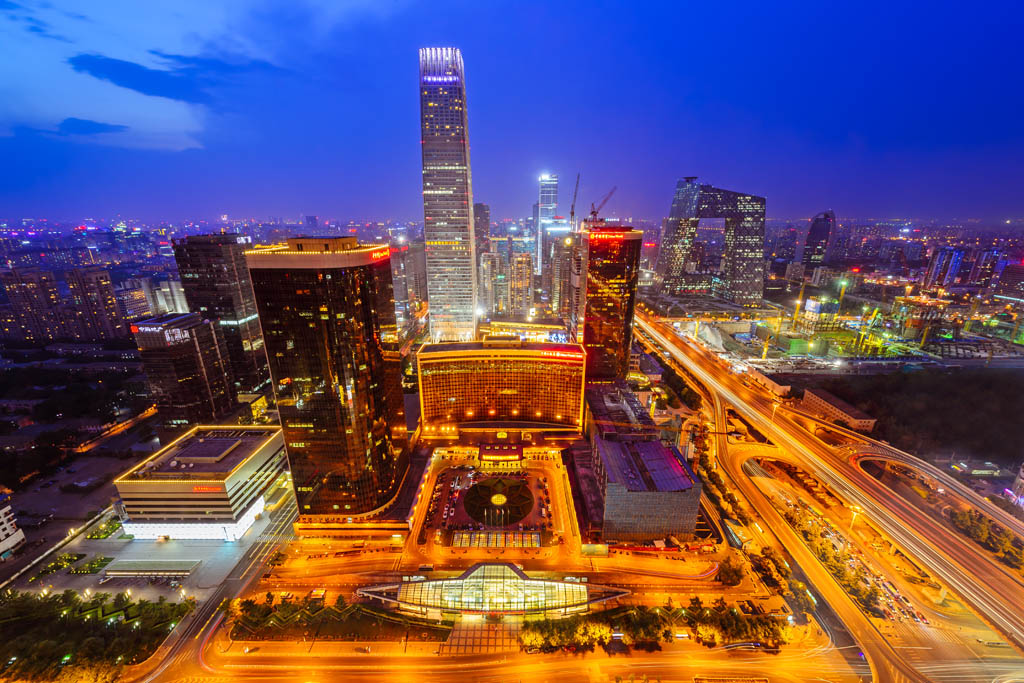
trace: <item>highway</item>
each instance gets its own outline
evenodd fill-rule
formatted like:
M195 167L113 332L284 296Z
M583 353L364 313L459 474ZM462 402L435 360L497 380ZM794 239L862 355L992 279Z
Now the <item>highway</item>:
M889 538L919 561L994 627L1020 648L1024 643L1024 622L1019 607L1022 596L1017 584L965 540L953 535L926 514L901 500L879 482L830 448L774 406L773 398L765 392L746 386L711 353L679 338L669 326L649 320L638 313L637 325L655 340L682 366L770 440L784 449L793 462L817 477L848 503L860 505L871 519ZM869 651L877 634L876 629L864 630L862 622L855 635ZM722 463L737 475L733 480L742 487L742 464L726 461ZM766 501L755 491L743 490L755 502L760 513ZM874 665L878 666L882 652L866 652ZM775 511L764 510L768 516Z

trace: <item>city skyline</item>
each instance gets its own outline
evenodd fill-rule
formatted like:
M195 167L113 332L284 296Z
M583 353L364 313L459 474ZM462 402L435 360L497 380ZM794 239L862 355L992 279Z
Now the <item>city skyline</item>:
M996 76L1021 61L999 36L1020 17L1011 6L995 7L988 22L936 7L924 17L905 9L887 11L885 23L870 22L873 11L781 6L768 15L751 11L727 28L710 8L687 18L705 26L679 55L664 49L659 41L681 28L682 17L642 8L616 22L612 13L574 6L541 9L540 17L553 25L577 24L588 31L647 35L649 48L617 56L575 55L557 42L541 52L539 23L498 7L475 10L448 6L451 14L480 31L452 32L419 7L372 8L361 3L334 10L310 1L279 26L246 9L208 18L200 35L188 34L198 9L184 8L177 17L159 3L150 10L165 21L128 35L137 17L87 7L81 20L55 9L4 6L4 34L15 55L32 55L39 71L2 72L13 98L0 116L0 154L11 160L0 180L0 214L61 217L122 214L169 220L215 215L355 215L414 220L418 212L414 117L407 85L416 48L432 44L458 45L474 64L469 96L474 105L477 200L491 205L494 216L528 216L537 173L581 174L581 202L594 201L614 184L621 188L607 209L615 215L661 217L665 194L678 178L696 174L720 186L737 186L769 199L769 216L812 216L830 206L840 216L919 216L945 220L975 217L991 221L1021 217L1019 159L1024 143L1009 119L1021 94L996 86ZM565 65L564 104L535 117L536 99L508 100L504 89L519 89L552 58ZM521 31L523 48L515 62L487 52L486 45L499 18ZM37 81L48 80L77 94L76 103L37 105ZM946 43L938 70L920 55L933 54L930 38L956 32L955 48ZM859 45L870 36L895 48L882 53L830 49L828 45ZM267 100L265 92L280 92L312 103L296 113ZM604 93L609 78L622 85L603 108L574 106ZM308 44L284 51L281 32L308 28ZM810 91L825 86L841 106L822 107ZM373 118L351 104L369 96L381 106ZM359 156L390 161L373 168L353 162ZM608 134L624 124L637 132L627 139ZM225 48L209 47L237 26ZM991 102L983 110L954 103ZM722 84L750 82L754 91Z
M0 0L0 40L13 35L15 87L0 90L0 179L0 680L31 681L335 680L716 681L903 683L1024 680L1024 225L997 215L1021 205L1016 91L998 69L1015 47L1010 11L996 30L942 7L781 5L732 8L495 3L280 0L104 6ZM4 218L5 201L39 202L54 212L118 199L159 215L217 203L211 220L154 223L142 217L71 221ZM895 204L983 210L986 221L848 220L846 214ZM239 221L241 206L278 218Z

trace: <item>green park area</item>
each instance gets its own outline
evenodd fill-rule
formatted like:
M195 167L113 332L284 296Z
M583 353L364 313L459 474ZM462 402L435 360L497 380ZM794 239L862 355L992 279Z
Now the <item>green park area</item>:
M331 606L311 599L274 601L274 595L269 592L264 600L258 601L250 599L240 601L233 608L231 638L238 640L292 640L302 638L355 641L399 641L403 640L444 641L450 634L451 626L370 608L362 605L346 605L341 595Z
M520 642L525 650L547 652L558 650L581 651L592 650L596 647L608 647L615 638L625 646L643 650L661 650L661 644L674 641L683 634L708 647L733 643L757 643L768 650L776 650L791 638L791 626L785 617L746 612L720 598L707 606L696 596L685 606L648 607L644 606L620 607L601 612L556 620L527 620L520 633Z
M104 539L109 537L122 528L121 520L115 517L110 519L95 527L88 533L87 538L92 539Z
M1020 465L1020 444L1024 438L1024 370L990 369L983 370L919 371L878 375L831 378L816 383L879 420L873 436L918 456L933 460L951 457L981 459L1014 469Z
M29 578L29 582L33 582L51 574L59 572L72 566L80 560L84 558L85 554L69 553L61 553L42 567L37 574Z
M118 680L121 666L142 661L149 657L178 622L194 608L194 602L170 603L161 598L158 602L141 601L133 602L127 594L99 593L84 599L75 592L69 590L62 593L5 592L0 597L0 680L56 681L60 683L84 681L106 683Z

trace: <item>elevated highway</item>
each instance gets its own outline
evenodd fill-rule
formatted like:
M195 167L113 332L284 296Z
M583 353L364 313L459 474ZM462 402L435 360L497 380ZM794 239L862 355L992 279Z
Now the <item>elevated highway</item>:
M889 489L865 472L844 453L838 452L822 442L784 411L779 411L777 401L765 391L747 386L715 355L678 337L670 327L638 315L636 324L663 347L668 354L717 396L716 412L728 404L748 422L793 458L792 462L815 476L849 504L859 505L876 526L900 547L913 556L1020 650L1024 645L1024 617L1020 608L1024 595L1017 581L1011 579L1001 566L966 539L952 534L933 518L892 493ZM853 613L847 613L854 636L864 645L866 654L881 675L885 669L884 660L890 656L882 645L873 646L874 627L866 628ZM744 480L742 465L725 458L722 463L738 485ZM760 504L759 511L774 519L757 492L744 488L743 493ZM834 591L822 592L833 607L842 602ZM816 558L806 557L811 564L818 565ZM903 673L901 668L888 673L895 675Z

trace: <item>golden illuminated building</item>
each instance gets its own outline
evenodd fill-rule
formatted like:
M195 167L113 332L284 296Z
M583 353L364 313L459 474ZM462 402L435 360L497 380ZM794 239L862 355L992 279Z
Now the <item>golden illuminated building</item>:
M492 426L497 430L510 423L534 423L560 429L581 430L582 422L585 354L581 345L566 343L524 342L518 338L489 336L482 341L433 344L425 344L418 353L422 434L427 438L456 434L458 425Z

